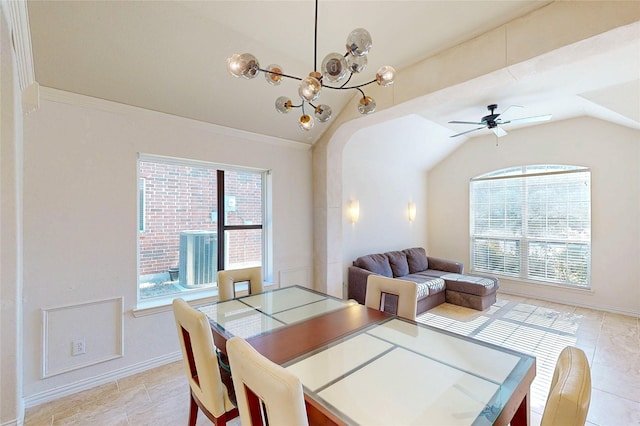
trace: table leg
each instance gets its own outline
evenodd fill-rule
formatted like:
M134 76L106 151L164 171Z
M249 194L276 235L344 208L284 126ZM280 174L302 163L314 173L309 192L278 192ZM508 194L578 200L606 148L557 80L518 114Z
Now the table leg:
M529 393L526 393L521 403L517 409L511 421L511 426L530 426L530 417L529 419L530 411L530 406Z

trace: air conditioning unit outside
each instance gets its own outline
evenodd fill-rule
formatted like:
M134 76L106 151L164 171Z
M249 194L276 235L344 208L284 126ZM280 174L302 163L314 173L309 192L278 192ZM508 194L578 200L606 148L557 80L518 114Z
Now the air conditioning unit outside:
M189 230L180 232L179 274L179 282L183 287L190 288L197 288L217 282L217 235L214 231L198 230Z

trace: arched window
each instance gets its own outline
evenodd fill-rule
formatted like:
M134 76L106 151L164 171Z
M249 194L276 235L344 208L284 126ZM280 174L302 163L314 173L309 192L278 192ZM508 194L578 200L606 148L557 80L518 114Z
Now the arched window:
M584 167L561 165L529 165L495 171L470 179L470 196L471 269L476 272L497 274L535 281L568 285L583 288L590 288L591 199L590 182L590 170Z

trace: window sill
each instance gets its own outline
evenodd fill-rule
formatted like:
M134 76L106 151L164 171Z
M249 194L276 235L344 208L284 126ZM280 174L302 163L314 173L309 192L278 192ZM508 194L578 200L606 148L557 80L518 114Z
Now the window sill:
M493 276L501 280L510 281L518 284L522 284L532 286L543 286L548 288L552 288L560 290L566 290L578 292L583 294L585 293L589 293L593 294L594 292L591 287L581 287L564 284L561 284L549 282L539 281L517 277L485 272L486 271L470 271L469 273L472 275L482 275Z
M214 303L218 301L218 290L214 289L215 290L199 292L195 294L176 294L168 297L139 302L136 308L132 309L132 315L136 318L166 312L172 310L172 303L174 299L180 297L187 301L191 306L199 306ZM242 296L248 294L246 285L239 285L237 296ZM264 283L264 290L270 290L278 287L273 283Z

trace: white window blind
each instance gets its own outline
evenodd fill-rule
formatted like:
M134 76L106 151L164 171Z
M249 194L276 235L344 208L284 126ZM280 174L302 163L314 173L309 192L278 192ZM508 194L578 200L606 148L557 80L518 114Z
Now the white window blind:
M472 270L522 278L532 280L563 284L586 288L590 288L590 246L591 230L590 169L582 167L559 165L534 165L501 170L473 178L470 184L470 204L471 256Z

